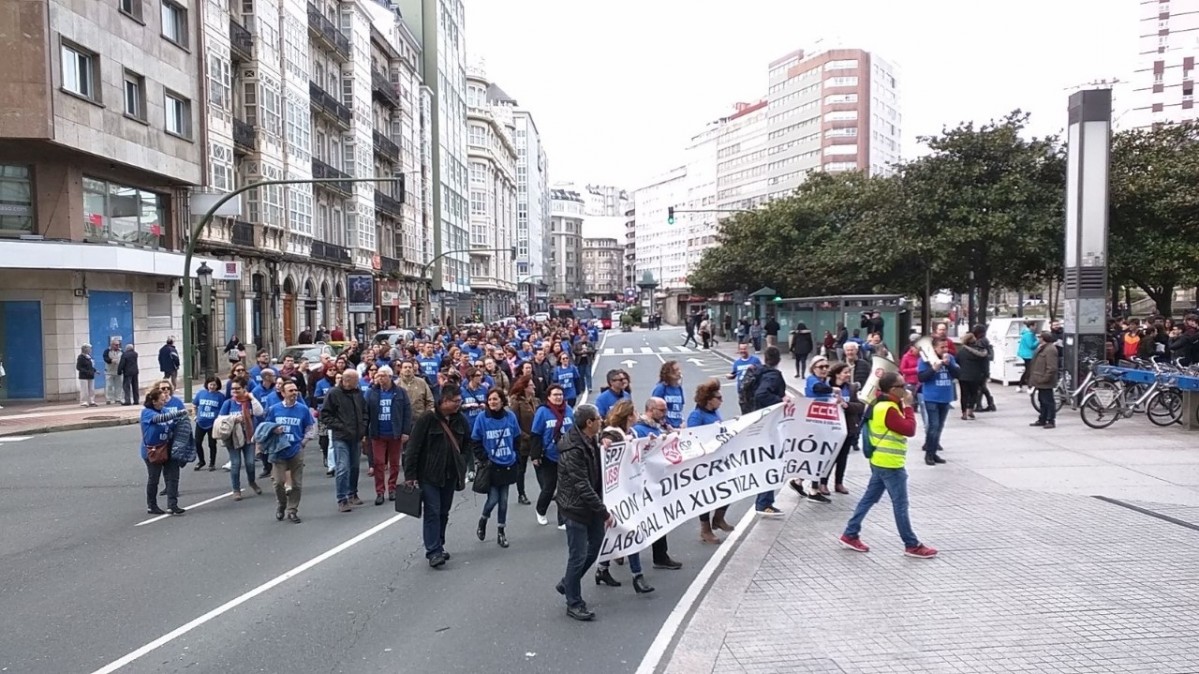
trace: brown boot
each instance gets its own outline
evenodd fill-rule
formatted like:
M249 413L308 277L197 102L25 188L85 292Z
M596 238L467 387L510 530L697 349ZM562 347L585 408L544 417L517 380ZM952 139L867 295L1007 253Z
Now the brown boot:
M707 522L701 521L701 541L705 543L714 544L720 544L722 541L713 532L711 523Z
M711 523L712 527L726 532L730 532L734 531L735 527L726 521L722 512L719 512L713 515Z

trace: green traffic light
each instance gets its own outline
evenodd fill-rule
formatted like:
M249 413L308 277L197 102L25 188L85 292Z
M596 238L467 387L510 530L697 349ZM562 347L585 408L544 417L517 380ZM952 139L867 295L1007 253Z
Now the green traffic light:
M675 224L675 218L673 217L668 217L667 222L672 225Z

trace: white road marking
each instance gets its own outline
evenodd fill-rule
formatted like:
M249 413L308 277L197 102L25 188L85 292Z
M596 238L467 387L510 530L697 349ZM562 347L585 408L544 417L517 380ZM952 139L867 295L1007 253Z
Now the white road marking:
M0 442L15 442L27 440L32 438L34 436L0 436Z
M615 349L613 348L605 348L602 355L614 355L615 353Z
M628 359L620 362L627 369L637 364L637 361L632 359Z
M237 597L97 670L92 674L110 674L150 653L183 635L304 572L384 530L404 518L405 514L398 514L391 518L257 587Z
M228 492L206 500L189 506L185 506L185 510L191 510L217 501L225 498L231 496L234 492ZM135 525L135 527L138 527L171 517L170 513L162 515L156 516Z
M649 347L641 347L640 351L641 351L642 354L650 354L655 353L653 349Z
M679 353L692 353L694 352L690 347L684 346L675 347Z
M610 348L606 349L603 348L609 333L608 331L604 331L596 350L598 354L600 350L603 350L605 354L608 354L614 350ZM592 360L591 373L594 387L594 380L598 370L598 356ZM584 391L579 398L578 403L581 404L586 402L589 396L590 391Z
M756 515L755 509L750 508L736 525L735 529L715 551L697 575L665 621L636 671L636 674L652 674L660 664L669 646L690 610L700 599L705 587L740 538L749 527L750 522Z
M634 353L633 349L629 347L625 347L623 348L622 349L622 354L626 355Z

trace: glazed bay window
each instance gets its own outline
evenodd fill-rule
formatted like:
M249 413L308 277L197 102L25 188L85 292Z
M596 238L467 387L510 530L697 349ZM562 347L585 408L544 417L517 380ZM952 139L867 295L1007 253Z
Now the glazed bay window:
M32 177L30 167L21 165L0 164L0 232L10 232L33 233L33 224Z
M163 198L155 193L94 178L83 177L84 201L84 239L94 241L111 241L136 244L156 248L163 247L165 243L165 216Z

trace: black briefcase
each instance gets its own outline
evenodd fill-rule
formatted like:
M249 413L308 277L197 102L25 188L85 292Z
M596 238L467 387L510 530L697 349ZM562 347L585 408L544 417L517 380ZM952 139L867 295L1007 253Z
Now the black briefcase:
M421 517L422 512L421 491L419 487L409 487L404 484L398 484L396 492L395 511L416 518Z

